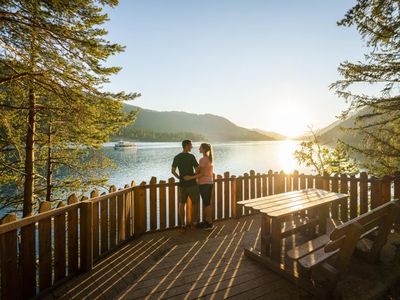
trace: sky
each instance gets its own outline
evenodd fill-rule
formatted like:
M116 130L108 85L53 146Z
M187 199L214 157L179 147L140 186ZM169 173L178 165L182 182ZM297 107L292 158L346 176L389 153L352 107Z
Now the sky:
M110 20L105 24L109 40L126 46L125 52L112 57L107 63L123 67L119 74L112 77L106 89L114 91L140 92L142 96L130 104L161 111L183 111L200 114L207 113L223 116L240 126L278 132L290 136L296 136L308 130L308 126L321 128L333 122L347 104L329 89L329 85L340 78L337 69L341 62L361 60L366 50L364 43L354 28L339 27L336 23L356 1L346 0L327 1L315 0L300 1L296 0L277 1L267 0L145 0L121 0L119 6L107 10Z

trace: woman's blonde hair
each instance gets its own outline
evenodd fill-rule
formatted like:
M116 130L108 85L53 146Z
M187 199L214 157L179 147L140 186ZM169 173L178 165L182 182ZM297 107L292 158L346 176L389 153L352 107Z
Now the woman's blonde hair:
M211 163L212 161L213 163L213 153L211 144L206 143L202 143L200 146L205 150L206 154L208 157Z

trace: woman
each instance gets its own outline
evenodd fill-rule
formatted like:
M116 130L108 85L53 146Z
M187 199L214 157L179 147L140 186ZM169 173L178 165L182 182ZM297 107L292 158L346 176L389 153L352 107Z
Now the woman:
M211 145L207 143L202 143L199 148L199 152L204 156L199 160L199 170L197 175L191 176L185 176L184 179L186 180L197 179L199 186L199 191L203 202L204 210L204 229L211 229L213 228L211 212L211 205L210 205L212 193L213 185L213 153Z

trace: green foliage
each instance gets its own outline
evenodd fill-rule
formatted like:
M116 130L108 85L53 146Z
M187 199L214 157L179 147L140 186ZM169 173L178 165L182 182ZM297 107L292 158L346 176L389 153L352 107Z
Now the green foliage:
M24 197L24 209L32 205L31 200L56 199L73 190L81 191L92 185L103 184L107 174L102 171L108 168L109 162L94 151L122 128L135 120L136 110L126 114L122 109L123 101L135 99L139 94L114 93L104 92L104 85L108 83L110 76L117 73L121 68L105 65L106 59L124 50L123 46L111 43L103 37L108 33L101 27L108 17L103 11L103 5L114 6L119 2L112 0L41 1L8 0L0 2L0 71L0 173L1 181L0 200L4 206L10 205L19 210ZM14 194L5 196L4 190L9 190L10 186L14 188ZM34 187L33 191L28 189L31 181Z
M298 163L314 169L319 175L332 174L354 174L359 171L356 165L349 156L345 146L341 143L338 143L334 149L326 146L321 145L315 132L311 131L312 135L311 139L306 141L302 141L299 149L294 152L294 156Z
M356 118L356 125L358 133L362 140L362 144L347 143L348 148L356 154L362 156L361 160L365 162L364 166L377 175L391 174L400 168L400 96L399 92L400 38L400 8L398 0L358 0L356 4L352 7L338 24L342 26L355 26L366 43L368 51L363 61L353 62L343 62L339 67L339 71L343 78L332 84L331 86L339 96L344 98L349 104L349 108L343 112L343 117L366 108L368 113L362 114Z
M207 141L206 137L200 134L189 132L166 133L143 129L137 129L129 126L122 129L115 137L117 139L124 138L122 139L136 140L150 142L179 142L185 139L189 139L193 141Z

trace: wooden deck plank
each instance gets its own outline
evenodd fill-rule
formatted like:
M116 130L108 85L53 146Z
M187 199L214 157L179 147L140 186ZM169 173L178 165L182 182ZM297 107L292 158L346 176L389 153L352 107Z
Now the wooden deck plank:
M139 298L169 298L184 299L190 290L189 299L200 296L208 298L241 297L253 298L261 296L268 290L271 296L293 295L297 290L294 285L243 256L243 250L245 246L252 247L260 244L260 215L242 217L238 220L215 221L215 228L212 232L201 230L192 229L183 234L176 230L170 230L145 234L128 244L121 246L108 256L99 260L90 272L77 276L55 290L52 294L55 299L76 299L85 297L90 299ZM276 290L280 290L279 294L274 294ZM253 288L247 288L249 283Z

